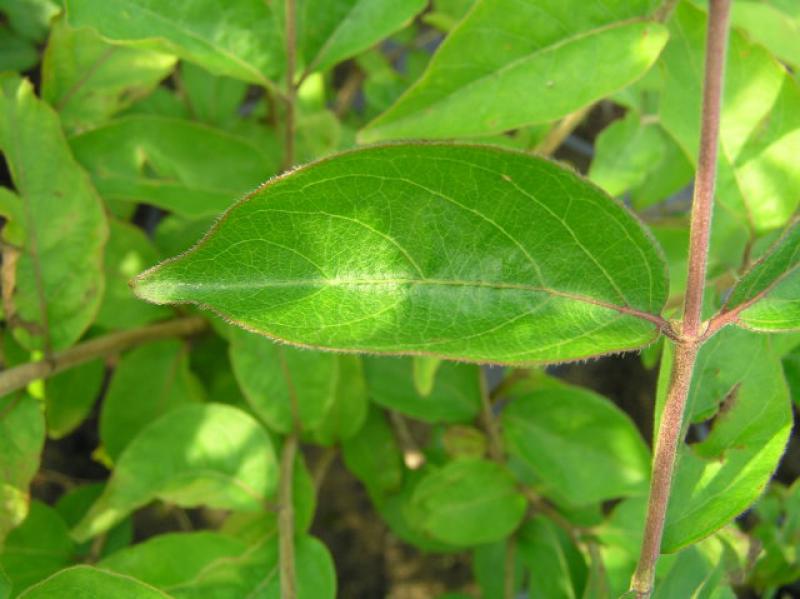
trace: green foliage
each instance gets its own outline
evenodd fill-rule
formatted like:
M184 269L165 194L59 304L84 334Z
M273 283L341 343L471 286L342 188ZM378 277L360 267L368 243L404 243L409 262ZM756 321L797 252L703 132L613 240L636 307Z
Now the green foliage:
M687 286L691 186L698 167L708 3L700 0L224 0L0 0L0 317L0 599L40 597L325 599L399 593L396 588L366 589L350 555L368 545L388 568L422 559L435 582L401 580L408 569L374 574L383 581L418 584L424 596L451 598L611 599L626 594L640 558L653 455L660 452L666 400L679 387L674 368L697 344L652 598L783 597L799 577L800 487L796 480L797 443L788 443L800 394L800 86L800 11L795 0L734 0L721 117L718 170L701 328L695 336L680 322ZM625 352L587 367L579 362Z

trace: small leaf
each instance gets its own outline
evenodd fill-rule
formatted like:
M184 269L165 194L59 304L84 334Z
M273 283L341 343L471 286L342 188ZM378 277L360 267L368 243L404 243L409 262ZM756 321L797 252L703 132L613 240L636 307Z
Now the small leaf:
M427 422L467 422L473 420L480 411L480 389L479 368L474 366L449 362L442 363L433 387L428 395L424 396L417 390L413 376L413 358L381 358L365 357L364 362L370 396L377 404Z
M21 392L0 397L0 471L3 475L0 479L0 546L8 531L23 522L28 512L30 498L28 487L39 467L40 456L45 442L45 427L44 416L37 400Z
M65 129L72 131L83 129L103 122L138 99L147 95L165 78L174 67L176 61L174 56L144 49L115 46L104 42L96 32L89 29L73 29L61 17L53 24L42 64L42 98L57 110Z
M511 533L522 521L527 500L516 490L512 476L498 464L478 459L461 459L452 462L427 476L417 485L411 501L425 531L437 540L458 546L472 546L497 541Z
M97 568L85 565L81 565L62 570L38 584L30 588L20 596L20 599L51 599L57 597L112 597L116 599L170 599L169 595L141 582L129 577L116 574Z
M358 139L363 142L412 137L443 138L485 135L560 118L625 86L644 74L653 64L667 40L667 31L662 25L643 20L656 3L650 0L632 0L613 4L589 5L579 0L481 0L446 39L433 58L423 77L392 107L362 130ZM529 94L535 95L535 101L518 101ZM592 73L588 78L575 74Z
M100 394L105 372L105 366L102 360L97 359L67 370L49 378L44 383L47 427L48 437L55 439L59 439L70 433L76 428L87 418Z
M324 70L368 48L401 27L427 6L425 0L300 0L298 14L298 47L305 58L307 72Z
M800 267L800 218L796 218L783 235L773 246L764 257L751 267L734 288L724 306L724 311L735 311L737 324L756 331L776 332L796 330L800 329Z
M141 229L128 223L114 219L109 219L110 236L107 244L104 265L106 281L105 293L94 325L111 329L126 329L139 327L154 321L167 318L172 312L168 309L144 304L133 295L129 285L130 279L145 267L155 264L158 260L158 254L152 243Z
M745 510L757 499L770 479L783 453L792 425L791 406L779 356L774 355L768 337L760 336L735 328L726 328L703 346L698 356L699 374L694 378L689 398L689 414L700 408L704 385L713 385L716 402L721 406L711 425L710 433L701 442L683 447L679 460L667 513L662 551L673 552L714 532ZM661 367L657 411L663 409L663 402L673 351L670 344L666 344ZM737 357L734 361L729 358L735 347ZM708 374L719 373L716 383Z
M583 590L585 586L588 572L585 561L578 548L565 532L543 516L537 516L527 522L519 531L518 548L522 562L530 572L530 583L527 596L533 599L571 599L583 596Z
M193 219L216 215L229 205L232 199L254 188L275 170L277 162L249 140L209 126L185 120L156 116L141 115L124 117L71 138L70 143L77 158L89 172L99 192L106 199L139 203L148 203Z
M225 127L235 122L238 117L237 112L244 100L249 86L243 81L226 77L215 76L204 69L193 64L185 62L181 64L180 72L182 84L191 113L195 119L216 126Z
M25 207L25 244L16 268L16 285L12 299L18 318L38 328L36 335L30 333L31 327L15 329L15 337L29 349L63 350L77 341L93 320L102 298L104 283L102 267L103 249L108 233L102 204L88 178L72 157L62 132L58 117L46 104L35 97L30 83L7 73L0 78L0 146L9 165L14 183Z
M29 41L18 35L7 27L3 26L0 29L0 71L15 71L22 72L32 68L38 63L39 58L36 46Z
M115 370L103 402L99 426L100 437L106 452L112 460L116 461L124 449L146 426L174 408L203 400L199 383L188 368L188 348L179 340L167 339L141 346L124 355Z
M192 0L188 3L174 3L157 0L66 0L66 6L69 23L75 27L91 27L110 40L127 43L146 42L152 47L170 52L199 65L215 74L231 76L252 83L271 86L271 81L281 73L285 62L282 37L275 35L277 17L271 4L258 0L249 0L221 3L214 0Z
M107 530L131 512L156 498L187 507L205 505L213 508L256 511L263 508L265 500L276 490L278 466L272 444L266 433L253 418L241 410L220 404L192 404L173 409L143 429L129 444L120 456L106 489L87 515L73 530L73 537L82 541Z
M242 327L305 347L391 354L421 354L474 361L524 364L570 360L647 345L659 335L658 316L665 300L666 280L662 258L648 235L625 209L572 173L546 160L496 148L446 144L401 144L346 153L292 172L269 183L230 209L200 244L181 256L148 271L134 280L137 295L155 303L195 302L212 309Z
M433 389L436 378L436 374L441 364L440 358L421 356L417 356L413 358L413 375L414 385L417 391L421 396L426 397L430 395Z
M343 457L348 469L365 485L371 496L377 498L396 490L403 484L403 457L392 431L382 411L373 407L368 413L366 421L358 433L342 444Z
M549 494L578 506L630 495L646 494L650 461L649 451L636 428L628 416L606 399L587 390L562 384L554 387L525 393L514 399L502 414L503 433L509 452L527 464L537 476L542 494Z
M26 520L8 534L0 556L0 564L6 571L11 580L14 593L18 593L70 564L75 548L66 524L58 513L52 508L38 501L32 501Z

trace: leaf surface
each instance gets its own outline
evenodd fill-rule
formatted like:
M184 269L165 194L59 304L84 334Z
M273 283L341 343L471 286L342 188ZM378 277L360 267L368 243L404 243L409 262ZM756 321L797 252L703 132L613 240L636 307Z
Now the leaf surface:
M773 332L800 330L800 218L796 218L781 237L773 246L742 278L733 289L723 310L737 312L736 322L742 326L756 331Z
M580 506L629 495L645 494L649 477L650 456L646 445L631 420L608 400L587 390L562 384L557 384L549 388L531 391L514 398L502 415L503 434L509 452L527 464L540 479L541 491Z
M550 161L491 147L442 144L401 144L346 153L273 180L231 208L200 244L181 256L144 273L135 280L135 293L154 303L192 302L211 309L244 328L302 346L363 352L421 354L475 361L519 364L568 360L644 346L659 336L658 315L664 303L667 285L665 266L656 245L628 211L582 179Z
M55 597L114 597L114 599L169 599L169 595L132 578L89 566L81 565L62 570L38 584L30 588L21 595L19 599L51 599Z
M668 508L662 548L663 552L672 552L711 534L745 510L758 498L769 481L783 453L792 425L791 404L779 356L775 354L768 337L729 327L720 332L703 346L698 357L697 375L693 381L689 397L689 413L707 414L709 398L713 397L720 408L710 425L710 432L702 441L682 448ZM664 372L669 372L672 358L672 346L666 343L659 384L658 411L662 408L667 382ZM712 386L708 393L705 386Z
M359 133L362 142L414 137L437 138L474 136L498 133L525 125L554 120L593 102L633 81L645 73L657 58L667 39L666 28L643 19L657 4L650 0L617 0L600 4L560 0L482 0L447 38L435 55L422 78L393 106Z
M24 245L16 267L16 284L11 298L18 318L29 326L14 329L15 336L27 349L52 350L64 349L77 341L93 320L102 298L104 283L102 265L103 249L108 233L103 206L87 175L75 161L64 138L57 114L46 104L35 97L30 83L12 75L0 76L0 143L22 205Z
M121 118L71 138L70 143L77 158L89 172L100 194L107 199L150 204L192 218L217 215L236 198L251 190L275 171L275 160L250 140L206 125L176 118L140 115Z
M107 530L131 512L156 498L187 507L203 505L216 508L258 511L277 486L278 465L270 438L256 420L239 409L220 404L192 404L171 410L142 430L128 445L120 456L107 487L86 516L72 531L77 540L85 540Z
M69 23L75 27L91 27L110 40L128 43L146 41L156 48L165 49L216 74L230 76L261 85L271 85L271 79L282 73L284 61L283 39L276 34L276 15L272 4L259 0L239 0L235 2L220 2L213 0L193 0L177 3L154 0L67 0L66 5Z

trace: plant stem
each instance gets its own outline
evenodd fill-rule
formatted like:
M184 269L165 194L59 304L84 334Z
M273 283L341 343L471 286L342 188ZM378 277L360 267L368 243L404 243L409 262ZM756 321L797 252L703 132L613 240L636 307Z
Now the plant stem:
M567 115L560 121L547 133L546 137L539 142L534 149L534 152L543 156L550 156L560 147L563 142L580 124L593 107L593 105L589 105Z
M501 464L504 464L504 452L502 439L493 413L490 395L484 369L481 367L479 373L483 423L488 437L488 448L490 457L495 461Z
M293 166L294 162L295 130L295 108L297 87L294 80L296 65L296 11L295 0L285 0L285 20L286 82L285 109L285 135L284 154L282 170L287 170Z
M131 330L119 332L95 338L53 355L51 359L23 364L0 372L0 397L24 387L32 381L54 375L91 360L119 352L139 344L170 337L192 335L207 328L207 321L201 317L186 317Z
M711 0L706 45L706 55L700 147L692 207L689 254L689 267L680 338L675 345L675 352L665 404L655 444L650 493L643 542L639 562L631 584L631 589L638 599L647 599L652 593L656 564L661 551L661 545L671 486L681 439L684 413L697 354L703 342L702 319L702 303L704 295L716 168L725 58L726 54L730 0Z
M298 445L297 435L294 431L286 437L282 451L280 467L278 528L279 536L280 584L282 599L293 599L297 598L295 559L294 552L294 515L292 489L293 477L293 471Z

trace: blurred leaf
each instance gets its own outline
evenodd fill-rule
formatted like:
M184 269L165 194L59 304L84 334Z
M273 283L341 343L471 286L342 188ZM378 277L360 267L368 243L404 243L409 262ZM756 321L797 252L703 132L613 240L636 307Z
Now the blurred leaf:
M45 392L47 431L50 438L57 439L61 438L72 432L87 418L100 394L105 372L105 366L102 360L97 359L61 372L49 378L44 382Z
M103 293L102 251L107 237L106 219L101 202L87 176L74 160L64 139L58 117L46 104L35 97L30 83L7 73L0 78L0 147L10 168L13 181L23 203L25 244L16 266L16 285L11 299L20 319L37 327L37 333L32 335L29 328L18 327L13 331L18 340L28 349L61 350L75 343L91 323L98 309Z
M800 153L800 87L765 49L734 31L730 36L720 131L720 160L716 195L719 199L718 214L727 213L742 229L762 233L785 224L800 202L800 170L796 165L796 158ZM696 65L703 64L706 23L706 14L687 3L680 3L671 22L671 40L663 54L666 79L660 111L660 122L675 138L695 164L699 145L702 72ZM717 231L711 238L725 239L720 227L726 222L715 216Z
M797 550L800 537L800 482L796 481L789 489L777 483L771 485L767 495L760 500L755 509L759 521L752 533L761 542L763 549L755 565L752 577L756 588L760 590L785 584L790 585L800 579L800 555Z
M125 448L150 424L175 408L203 400L203 393L198 381L188 368L188 348L181 340L167 339L140 346L125 354L116 367L104 399L100 416L99 433L105 450L112 460L116 461Z
M70 143L78 159L90 173L97 188L105 198L151 204L190 218L214 216L243 194L251 191L272 174L276 167L272 157L266 155L252 142L227 132L189 121L164 117L142 115L125 117L71 138Z
M46 37L51 20L61 11L60 0L0 0L0 12L4 13L12 29L26 39L35 42L42 42Z
M426 532L436 539L457 546L472 546L497 541L507 536L520 524L527 504L525 498L516 490L513 478L502 466L484 460L467 458L454 461L444 467L429 474L416 485L411 501L412 507Z
M356 434L364 424L366 418L369 402L364 374L362 361L359 356L338 356L338 372L334 373L336 385L333 401L326 412L322 421L312 433L313 441L325 445L332 445L347 439Z
M74 487L66 491L58 500L54 506L56 510L62 517L68 528L77 524L86 514L94 502L102 494L105 484L101 483L90 483ZM128 517L109 530L102 542L102 546L97 557L105 557L129 545L133 539L133 523L132 518ZM93 550L92 545L93 541L87 541L75 549L76 556L85 557L90 556Z
M480 430L475 427L455 424L447 427L444 432L441 440L448 455L455 458L462 457L484 457L487 451L487 439L485 434Z
M73 537L82 541L106 531L131 512L156 498L187 507L205 505L213 508L256 511L263 508L266 500L276 489L278 468L272 444L266 433L252 417L238 409L219 404L191 404L175 408L147 426L131 441L120 456L106 489L87 515L73 530Z
M169 595L127 576L122 576L97 568L86 565L79 565L62 570L39 584L29 589L21 595L19 599L52 599L56 597L112 597L116 599L169 599Z
M473 420L480 411L480 384L478 367L450 362L442 362L432 389L427 396L421 394L416 388L413 369L413 358L386 358L364 357L365 369L370 397L381 406L388 408L427 422L467 422Z
M471 7L475 4L475 0L433 0L431 11L423 15L424 22L445 32L451 31L466 14Z
M286 434L293 429L292 396L297 403L297 415L304 431L313 431L322 425L329 427L321 435L331 442L340 432L346 436L353 431L337 426L332 410L349 410L345 404L351 404L356 422L338 424L360 425L359 419L363 420L363 406L365 392L360 364L352 357L304 350L285 346L249 332L233 328L230 332L231 343L229 353L233 370L248 402L254 411L273 430ZM325 422L329 413L334 420Z
M593 102L633 81L645 73L657 58L667 39L665 27L643 19L657 4L652 0L631 0L610 5L560 0L483 0L477 4L438 50L424 76L391 108L361 131L358 139L364 143L387 139L416 137L445 138L493 134L530 124L555 120ZM535 93L536 102L522 102L519 97ZM579 75L590 72L591 77Z
M7 27L0 25L0 71L27 71L36 65L39 60L38 52L35 46L29 41L21 37Z
M341 124L334 114L329 109L312 112L300 112L297 117L296 126L297 163L305 163L327 155L339 149L342 135Z
M0 547L8 531L21 523L27 517L30 498L28 487L39 467L40 456L45 440L45 422L41 407L36 399L23 393L13 393L0 398L0 472L2 476L0 480Z
M669 295L670 301L667 305L681 305L686 286L688 266L687 258L689 243L689 224L677 223L678 224L660 225L654 224L649 229L658 242L663 251L669 267L669 280L670 288Z
M665 269L658 250L637 221L618 204L561 166L529 155L487 147L446 144L400 144L340 154L276 179L230 209L199 246L137 277L135 293L154 303L197 302L242 327L306 347L390 354L410 353L481 362L524 364L575 359L646 345L659 335L658 327L648 320L663 307L666 291Z
M756 331L776 332L796 330L800 330L800 249L800 218L796 218L782 236L762 258L748 270L733 289L725 305L725 310L738 310L737 324Z
M247 545L243 542L227 535L209 531L199 531L187 533L168 533L155 536L146 541L121 550L99 562L98 567L137 579L153 586L167 590L171 587L189 583L200 574L212 562L225 559L232 560L246 551Z
M502 428L508 451L528 464L540 480L540 492L546 495L553 494L575 505L584 505L628 495L646 494L649 476L650 458L648 449L630 418L607 399L587 390L566 385L559 385L552 388L534 391L519 395L502 412Z
M439 358L422 356L417 356L412 358L413 362L413 380L416 391L423 397L429 396L432 391L435 384L436 374L442 362Z
M96 29L104 37L114 41L128 43L147 41L150 47L166 50L184 59L195 63L217 75L226 75L252 83L273 87L272 81L281 74L285 62L282 36L274 35L277 17L271 4L260 0L240 0L236 2L218 2L214 0L192 0L188 2L174 3L157 0L65 0L70 24L76 27L88 26Z
M426 0L300 0L298 8L298 48L306 63L305 72L322 71L368 48L412 20L414 16L427 6Z
M186 100L195 119L224 128L239 117L238 112L247 92L248 85L243 81L226 77L215 76L200 67L184 61L181 65L180 73L183 90L186 95Z
M75 548L66 524L58 513L52 508L38 501L32 501L30 507L30 511L22 524L10 532L6 538L0 557L0 564L10 578L14 595L70 564Z
M664 150L663 137L657 124L643 124L641 115L634 111L629 111L623 119L615 121L601 132L596 142L594 158L591 165L589 176L591 180L603 188L612 196L617 196L644 182L649 170L663 158Z
M701 348L687 408L689 414L707 414L709 402L720 404L719 413L715 416L707 436L701 442L683 447L679 460L667 514L662 551L673 552L714 532L746 509L762 492L782 456L792 425L791 407L779 357L773 354L769 338L729 327L720 332ZM662 409L673 352L671 344L666 344L659 382L657 413Z
M796 71L800 66L800 11L797 4L792 0L785 2L778 2L770 0L738 0L732 4L731 15L731 21L733 25L743 30L756 41L765 46L780 59L793 67Z
M354 436L344 441L342 445L343 458L348 469L365 485L371 496L378 498L399 488L403 480L403 457L392 431L382 411L373 407L369 410L364 425Z
M153 244L140 228L112 217L109 221L110 236L106 248L104 265L106 281L105 294L95 321L95 325L110 329L127 329L139 327L154 321L167 318L173 311L161 307L144 304L133 295L129 283L130 279L142 270L158 262L159 256Z
M64 129L71 131L81 130L102 123L140 98L149 94L172 70L176 61L174 56L143 49L107 44L95 31L88 29L72 29L63 18L55 22L51 31L42 66L42 98L49 103L59 112Z
M530 581L527 596L531 599L573 599L582 597L588 574L586 563L578 548L565 532L543 516L536 516L524 524L519 531L517 546L522 562L530 572Z
M215 221L215 217L208 217L197 219L191 219L175 215L168 215L157 224L153 237L153 240L162 259L182 252L189 248L211 228Z

